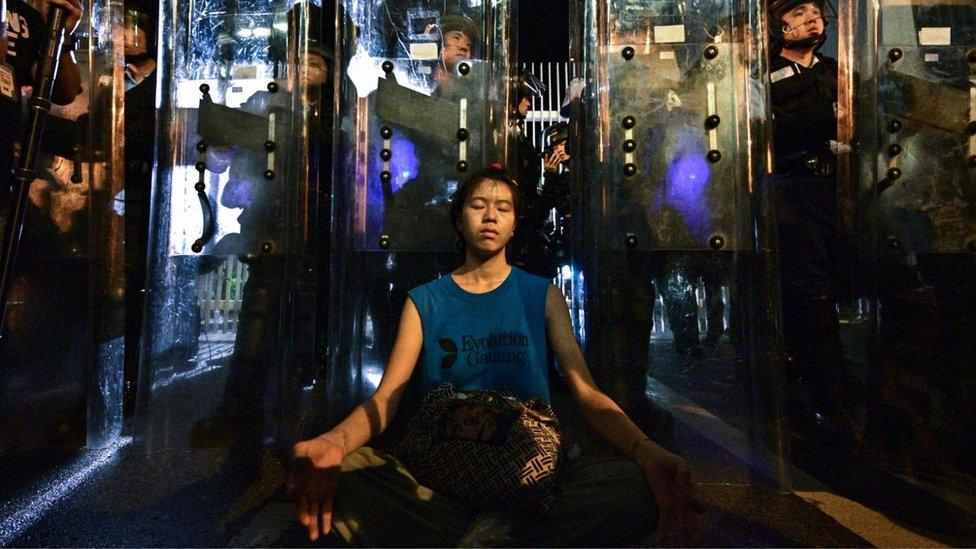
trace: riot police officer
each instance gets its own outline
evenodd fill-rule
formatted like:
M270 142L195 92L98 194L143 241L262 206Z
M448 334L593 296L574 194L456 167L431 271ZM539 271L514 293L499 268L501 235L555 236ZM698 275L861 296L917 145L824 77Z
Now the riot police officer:
M280 180L269 179L263 174L268 162L267 153L214 139L207 150L209 167L217 173L225 171L229 178L219 200L224 207L240 210L240 232L225 235L214 245L215 255L235 253L247 267L248 276L243 286L241 307L233 352L229 361L222 402L211 416L198 422L193 428L193 443L203 446L218 443L253 444L287 436L287 423L297 397L293 387L274 375L283 337L312 338L315 334L302 332L311 326L296 325L292 334L282 334L277 328L284 318L280 303L285 295L300 301L313 299L304 290L312 285L309 281L288 280L286 272L306 270L293 268L307 259L305 248L290 248L278 239L288 230L283 214L289 197ZM273 45L283 60L289 58L287 50L298 59L283 77L280 91L256 91L239 109L262 121L276 115L276 139L287 139L304 130L295 128L295 124L306 124L310 142L313 146L321 130L321 89L329 81L328 61L331 49L322 44L322 9L315 4L297 3L287 14L287 36L272 35ZM297 50L297 37L304 19L308 19L305 51ZM314 148L295 152L299 159L311 163L317 162ZM298 177L318 178L317 171L298 171ZM265 407L267 394L272 395L277 408ZM300 118L292 110L295 103L303 105ZM308 364L312 358L298 356L295 362ZM314 181L302 182L314 188ZM303 370L295 377L308 375Z
M449 90L456 80L458 64L475 56L475 50L480 34L477 27L471 19L465 15L458 13L447 13L443 18L437 30L440 37L440 62L435 68L434 74L436 85L433 95L438 96Z
M841 427L845 421L842 392L843 364L836 307L841 269L836 217L837 61L818 53L826 39L823 0L773 0L768 7L772 37L771 44L770 79L774 128L775 168L779 178L777 189L777 213L780 244L784 328L792 393L800 403L791 410L800 421L816 420L815 426L831 429Z
M538 185L541 173L539 153L535 145L525 134L524 125L531 106L532 98L540 98L547 90L546 85L528 70L522 70L518 77L516 84L516 98L515 107L512 118L516 140L518 157L516 175L520 184L525 189L533 189ZM533 194L526 192L527 196Z
M568 123L560 122L545 128L546 151L543 155L544 174L542 188L530 184L526 186L526 212L522 221L524 242L520 259L520 267L530 273L549 278L555 278L559 266L568 262L568 224L570 215L569 202L570 179L567 165L572 159L566 151L566 143L569 136ZM556 214L556 223L551 220L554 209Z
M448 145L442 136L433 135L414 129L401 129L403 133L417 146L419 163L416 175L394 192L392 185L384 184L384 233L390 236L395 250L389 284L383 283L389 296L388 324L395 327L397 320L393 312L400 310L410 289L450 271L457 259L454 252L429 252L457 239L449 213L449 201L453 186L460 173L456 167L458 160L454 143ZM468 112L478 112L483 109L478 77L459 77L459 67L462 61L469 60L478 54L482 35L472 19L462 13L448 12L434 28L440 37L440 55L434 70L435 86L430 96L457 103L466 99ZM469 116L466 126L472 136L481 136L482 121ZM467 141L469 159L477 158L478 138Z
M124 47L126 88L125 101L125 194L126 341L125 359L126 379L135 379L137 375L146 276L151 178L154 157L156 70L156 9L146 0L127 0L124 6ZM134 390L126 390L126 404L131 407L134 402Z

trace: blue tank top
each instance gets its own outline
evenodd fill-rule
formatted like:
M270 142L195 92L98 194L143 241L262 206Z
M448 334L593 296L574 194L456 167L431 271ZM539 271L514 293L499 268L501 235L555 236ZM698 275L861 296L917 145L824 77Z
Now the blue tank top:
M513 267L510 274L502 284L490 292L475 294L464 291L449 274L412 290L408 293L419 312L423 334L423 347L418 366L422 368L422 381L424 393L444 382L451 382L458 390L503 389L511 391L524 399L538 396L549 402L545 308L549 281Z

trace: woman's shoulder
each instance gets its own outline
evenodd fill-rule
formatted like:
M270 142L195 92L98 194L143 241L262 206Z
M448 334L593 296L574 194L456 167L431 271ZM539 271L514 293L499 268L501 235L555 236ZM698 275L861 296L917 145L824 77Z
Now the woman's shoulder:
M550 286L552 286L552 281L547 278L529 273L517 267L512 267L513 275L520 286L528 288L534 291L548 292Z
M440 277L423 284L417 286L409 290L408 294L412 297L416 298L442 292L448 288L450 274L446 274Z

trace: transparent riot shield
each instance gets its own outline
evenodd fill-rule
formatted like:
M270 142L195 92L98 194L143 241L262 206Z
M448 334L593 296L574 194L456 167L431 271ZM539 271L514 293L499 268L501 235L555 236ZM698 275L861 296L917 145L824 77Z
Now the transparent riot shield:
M769 239L764 215L766 174L765 56L759 3L722 0L592 0L586 4L583 44L587 87L583 99L586 112L580 145L581 165L577 187L585 229L575 246L586 281L587 352L597 381L653 436L668 436L674 419L651 403L650 395L667 393L690 400L743 431L752 430L755 409L768 407L766 419L777 420L775 392L765 385L771 378L767 371L775 361L773 319L778 314ZM776 438L776 428L762 430Z
M509 155L510 76L515 69L508 50L514 47L513 8L508 1L493 2L368 0L347 4L342 29L336 148L333 230L330 397L335 410L344 410L375 388L389 353L407 291L457 267L462 259L457 249L458 237L449 218L449 201L460 179L492 162L505 163Z
M24 482L50 463L32 453L71 452L84 446L99 448L111 444L120 434L122 418L122 336L123 330L122 213L117 196L122 187L121 131L121 50L116 38L121 39L120 4L95 0L82 3L84 14L76 32L78 45L69 64L63 56L59 77L80 83L80 93L61 94L48 115L35 166L36 178L32 182L6 314L5 329L0 344L0 383L5 387L0 402L0 451L7 465L18 469ZM21 141L23 125L5 109L3 127L12 133L0 136L5 145ZM18 82L17 94L27 98L31 82ZM16 33L30 32L18 26Z
M853 231L851 261L852 301L841 305L841 331L845 345L845 371L840 399L851 420L850 437L870 464L887 473L888 483L905 482L953 501L976 487L976 472L965 457L974 443L973 385L976 332L976 179L976 8L971 1L919 0L899 2L886 0L879 3L856 4L839 13L857 33L850 51L841 50L841 68L847 66L853 85L846 91L858 117L841 118L840 131L855 137L859 146L849 156L851 199L840 203Z
M271 441L284 446L294 437L300 389L310 379L314 336L314 211L317 183L309 175L310 151L317 139L320 91L326 80L319 54L310 47L313 30L321 27L320 5L274 0L248 2L210 0L202 2L162 2L160 28L157 159L153 191L148 283L137 409L137 433L146 451L236 441Z

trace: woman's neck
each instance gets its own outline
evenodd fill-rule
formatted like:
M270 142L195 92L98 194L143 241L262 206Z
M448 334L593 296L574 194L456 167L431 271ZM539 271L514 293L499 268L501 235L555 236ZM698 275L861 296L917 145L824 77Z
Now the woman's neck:
M490 286L504 280L512 270L507 261L504 249L498 253L487 257L482 257L467 251L464 264L453 273L456 276L464 279L475 285L482 285Z
M780 55L785 58L804 67L808 68L812 66L815 58L815 54L813 49L801 50L791 50L785 48L781 50Z

